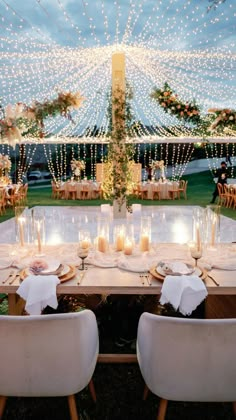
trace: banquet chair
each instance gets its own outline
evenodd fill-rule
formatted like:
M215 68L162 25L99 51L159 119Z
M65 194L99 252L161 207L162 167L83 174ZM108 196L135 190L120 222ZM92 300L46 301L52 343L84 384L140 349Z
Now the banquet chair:
M6 192L4 188L0 188L0 214L2 215L4 211L5 214L6 208Z
M67 396L71 420L78 420L78 415L76 407L75 394L81 391L88 385L94 402L96 399L95 390L91 379L94 372L97 360L99 343L96 318L92 311L83 309L83 312L33 316L0 316L0 334L1 338L0 355L1 360L0 391L0 419L2 418L7 396L24 397L54 397Z
M81 195L81 199L83 200L92 198L91 197L91 187L88 185L84 185L82 186Z
M176 182L173 182L171 187L168 189L168 193L169 199L175 200L176 198L180 198L179 195L178 186Z
M226 205L227 198L224 187L221 183L217 183L217 187L219 195L219 203L217 204L222 205Z
M156 199L160 200L161 199L161 195L160 186L158 185L153 185L152 190L152 200Z
M143 313L139 321L137 341L137 356L140 369L146 385L144 397L146 397L148 388L161 398L158 413L157 420L164 420L167 408L168 400L199 402L233 402L234 413L236 414L236 393L235 389L236 379L235 351L236 345L236 319L217 319L213 320L165 317L147 313Z
M180 199L182 193L185 200L187 199L187 189L188 181L182 180L179 181L178 194L178 198Z
M77 191L76 184L72 183L68 183L67 189L68 195L68 199L76 200L74 199L76 199Z

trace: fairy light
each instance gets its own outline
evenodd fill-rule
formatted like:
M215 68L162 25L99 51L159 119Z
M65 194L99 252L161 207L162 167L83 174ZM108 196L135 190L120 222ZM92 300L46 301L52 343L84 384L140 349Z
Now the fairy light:
M167 137L191 137L191 127L183 125L171 115L165 113L149 96L154 85L160 87L167 80L175 92L185 101L195 98L204 113L211 107L234 107L236 94L235 77L236 63L234 33L234 11L232 1L227 0L227 8L219 7L212 13L207 14L205 6L188 1L182 2L176 0L160 1L148 8L145 0L122 2L118 0L111 0L108 7L104 0L100 0L99 8L96 3L86 0L81 0L72 15L69 3L62 0L55 0L54 10L48 1L34 0L27 10L17 5L17 11L6 0L2 0L3 5L0 11L1 26L0 33L1 93L3 105L22 101L30 105L34 100L41 101L49 99L58 91L63 90L80 91L86 99L82 108L73 113L74 124L60 117L48 119L45 124L47 133L58 136L58 141L69 142L69 138L78 137L78 142L101 142L108 129L107 111L107 96L111 83L111 54L118 49L126 53L126 73L134 92L134 98L131 102L134 113L134 119L142 123L137 129L138 136L133 140L150 143L166 141ZM31 10L45 19L45 24L50 23L50 30L44 33L39 26L32 23ZM98 128L98 135L94 140L92 132L95 124ZM235 133L229 133L229 141L234 140ZM171 132L164 127L171 127ZM83 21L78 18L83 15ZM65 167L62 172L65 177Z

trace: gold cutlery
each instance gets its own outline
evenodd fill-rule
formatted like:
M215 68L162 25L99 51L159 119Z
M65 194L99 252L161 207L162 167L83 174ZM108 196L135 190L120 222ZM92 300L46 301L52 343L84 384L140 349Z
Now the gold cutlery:
M145 276L140 274L139 276L141 280L142 285L144 285L145 282L144 279Z
M84 272L80 272L79 275L79 280L77 281L77 285L80 285L83 278L86 272L87 271L82 271Z
M15 274L11 280L9 281L9 285L12 285L18 278L20 281L20 274Z
M145 276L147 280L149 286L153 285L152 284L150 277L150 275L148 272Z
M9 274L6 279L5 278L2 282L2 284L5 284L9 279L10 281L15 272L13 271L15 270L11 270Z
M213 281L216 286L220 286L220 285L213 277L208 274L206 275Z

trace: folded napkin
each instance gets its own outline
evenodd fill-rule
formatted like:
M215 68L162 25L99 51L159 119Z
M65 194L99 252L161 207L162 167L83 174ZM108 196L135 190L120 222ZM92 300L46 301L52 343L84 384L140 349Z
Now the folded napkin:
M235 256L231 256L233 257L222 257L224 258L217 257L213 259L214 258L208 258L210 259L204 258L206 259L202 261L202 265L208 270L210 270L214 268L217 269L233 271L236 270L236 261Z
M163 304L169 303L173 306L175 310L179 310L183 315L190 315L197 307L206 297L208 293L204 283L198 276L193 275L189 275L173 276L169 275L166 276L162 287L161 294L160 302L163 306Z
M194 270L193 268L180 261L174 261L170 262L166 261L166 262L161 261L158 263L158 267L160 267L165 274L170 274L170 275L175 273L176 274L183 275L192 274Z
M111 255L107 254L97 251L97 252L89 254L85 261L86 261L87 264L89 264L102 268L110 268L117 267L119 257L116 255Z
M154 265L156 262L156 257L150 257L150 258L146 256L129 256L127 257L124 255L119 258L117 266L119 268L127 271L136 272L140 273L149 271L150 267Z
M40 315L42 310L47 306L49 306L56 310L58 305L56 291L56 287L60 282L57 276L53 275L47 275L49 276L41 275L29 275L21 284L16 293L26 301L25 310L31 315Z

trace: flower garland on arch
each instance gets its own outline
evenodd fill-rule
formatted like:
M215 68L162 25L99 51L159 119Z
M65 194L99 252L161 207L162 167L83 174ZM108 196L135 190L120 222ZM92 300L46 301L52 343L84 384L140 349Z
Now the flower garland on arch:
M236 130L236 112L235 110L227 109L220 109L215 108L207 110L209 111L207 112L214 115L214 119L209 128L209 131L214 132L216 131L221 132L227 132L227 131L231 134L235 134Z
M68 92L60 92L55 100L40 102L36 101L30 106L20 102L12 106L10 104L6 106L5 110L0 106L2 117L0 120L0 138L7 140L9 144L14 146L16 142L20 142L22 136L31 135L35 135L41 137L41 138L45 136L44 129L44 120L48 117L54 117L57 115L61 115L71 120L72 120L70 112L71 108L75 109L80 107L84 98L80 94L79 92L74 93Z
M164 110L166 112L173 115L179 119L196 124L200 121L200 109L194 100L190 103L188 102L184 103L179 99L177 94L174 94L172 90L166 81L162 89L155 88L151 94L151 98L155 99Z

